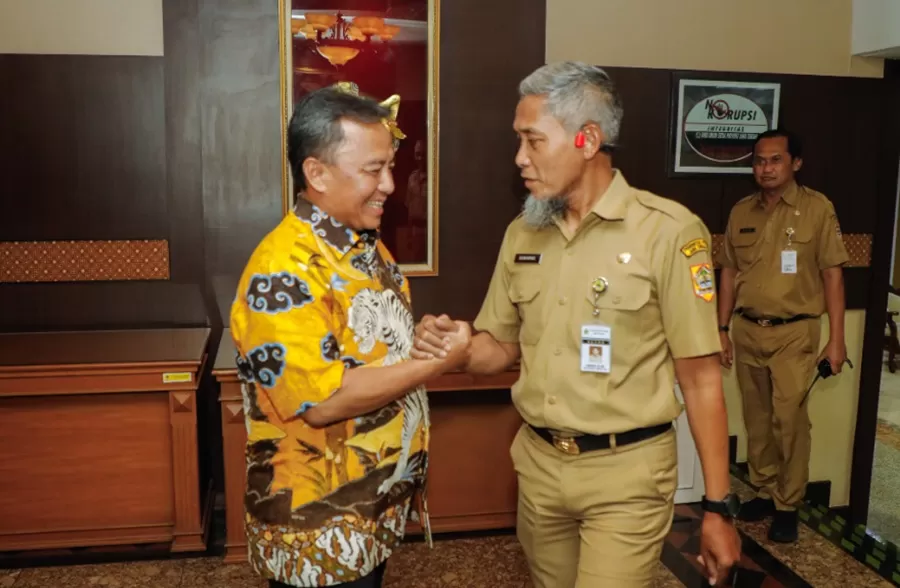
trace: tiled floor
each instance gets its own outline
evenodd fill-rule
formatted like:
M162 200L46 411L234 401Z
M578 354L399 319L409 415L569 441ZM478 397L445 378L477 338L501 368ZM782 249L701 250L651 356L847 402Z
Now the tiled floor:
M385 588L526 588L530 586L526 564L514 534L508 533L485 537L439 540L431 551L421 542L406 543L390 561ZM786 546L771 543L766 538L766 524L739 524L743 542L743 555L735 586L744 588L815 587L866 588L892 585L807 527L801 525L801 539L797 544ZM224 565L219 557L204 558L0 571L0 588L42 588L50 586L64 586L69 588L264 588L265 584L259 581L246 564ZM655 586L661 588L684 586L695 588L706 585L695 561L699 543L699 512L696 507L682 505L677 508L678 519L668 538L658 570ZM735 479L735 490L746 498L751 494L750 489Z
M892 374L885 365L882 374L879 402L875 450L867 526L885 540L900 544L900 370Z
M886 365L882 371L881 388L878 411L879 419L886 422L900 427L900 369L894 373L890 373Z

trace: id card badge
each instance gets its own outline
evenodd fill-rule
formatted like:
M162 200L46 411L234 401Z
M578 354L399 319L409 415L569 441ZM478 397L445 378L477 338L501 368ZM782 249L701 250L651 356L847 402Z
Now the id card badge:
M610 373L611 359L611 328L600 325L583 325L581 329L581 372Z
M784 274L797 274L797 250L783 250L781 253L781 272Z

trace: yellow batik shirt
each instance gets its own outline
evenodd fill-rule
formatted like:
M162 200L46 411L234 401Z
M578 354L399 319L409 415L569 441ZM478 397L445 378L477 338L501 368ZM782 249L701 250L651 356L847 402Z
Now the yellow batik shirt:
M237 350L237 363L243 383L247 444L246 528L252 567L263 577L299 587L327 586L351 581L369 574L389 556L403 536L413 496L424 496L429 430L427 395L422 386L378 411L320 429L310 427L300 417L305 410L323 401L340 388L345 370L386 366L409 360L414 328L407 283L389 253L374 233L358 233L345 227L303 199L294 211L257 246L242 276L231 312L231 330ZM423 528L429 529L422 499Z

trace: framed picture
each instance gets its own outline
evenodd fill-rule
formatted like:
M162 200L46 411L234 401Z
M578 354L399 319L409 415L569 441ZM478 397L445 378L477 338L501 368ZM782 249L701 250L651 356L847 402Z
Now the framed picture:
M350 82L362 94L381 101L397 94L400 98L397 125L407 138L400 141L395 160L394 174L395 190L387 200L380 235L406 276L432 276L438 274L438 172L439 0L279 0L282 108L283 212L289 214L296 198L287 157L287 131L295 102L311 91L341 82Z
M753 147L759 134L777 127L781 84L771 83L707 80L675 77L670 128L670 175L719 174L751 174Z

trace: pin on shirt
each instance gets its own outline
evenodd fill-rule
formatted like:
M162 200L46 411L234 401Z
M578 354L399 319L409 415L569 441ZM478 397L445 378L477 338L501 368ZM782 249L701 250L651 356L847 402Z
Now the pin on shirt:
M609 284L608 280L602 276L595 279L592 283L591 287L593 294L593 316L597 318L600 314L600 309L598 305L600 296L607 291Z
M603 325L592 324L581 326L581 372L610 373L611 365L611 328ZM600 314L599 299L609 289L609 281L604 277L600 276L593 280L591 288L593 295L593 315L596 319ZM617 256L620 261L626 255L630 260L630 253Z

